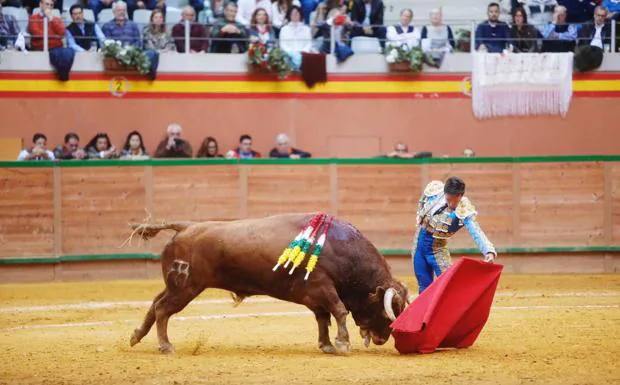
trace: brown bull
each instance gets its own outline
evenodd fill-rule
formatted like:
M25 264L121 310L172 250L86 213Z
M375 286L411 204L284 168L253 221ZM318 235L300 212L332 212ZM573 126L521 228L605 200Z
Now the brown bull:
M371 242L349 223L334 219L318 263L308 280L304 280L305 271L301 267L289 276L289 269L272 270L281 252L309 221L314 214L288 214L264 218L222 222L177 222L158 225L133 225L144 240L153 237L162 230L173 230L178 232L165 247L161 256L162 270L167 288L156 296L140 328L136 329L130 339L131 346L140 342L156 321L160 351L174 354L174 347L168 340L167 329L169 317L180 311L206 288L218 288L230 291L238 301L253 295L265 295L304 305L315 314L319 331L319 348L326 353L347 353L350 349L349 335L346 325L347 314L351 312L367 347L371 339L377 345L383 345L390 337L390 322L405 309L408 289L393 277L385 260ZM338 329L334 348L329 337L330 314L336 319Z

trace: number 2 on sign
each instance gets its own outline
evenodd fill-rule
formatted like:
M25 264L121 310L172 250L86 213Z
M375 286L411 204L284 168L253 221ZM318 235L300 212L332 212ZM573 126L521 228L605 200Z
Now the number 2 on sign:
M116 92L120 93L124 92L125 88L124 80L118 79L117 78L114 82L114 88Z
M128 89L128 82L126 78L122 77L116 77L110 80L110 92L113 96L120 97L124 96L127 93Z

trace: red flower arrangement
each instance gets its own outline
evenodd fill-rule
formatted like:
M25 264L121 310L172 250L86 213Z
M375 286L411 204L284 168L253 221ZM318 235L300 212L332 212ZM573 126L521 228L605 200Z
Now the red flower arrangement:
M268 57L268 50L265 44L261 42L257 42L255 43L251 43L249 49L248 53L249 57L249 63L262 69L268 70L269 66Z

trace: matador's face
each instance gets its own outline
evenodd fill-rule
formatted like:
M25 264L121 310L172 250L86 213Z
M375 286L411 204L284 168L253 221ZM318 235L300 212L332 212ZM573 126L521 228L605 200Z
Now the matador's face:
M463 194L454 195L452 194L447 194L445 195L448 206L450 208L454 211L460 202L463 196Z

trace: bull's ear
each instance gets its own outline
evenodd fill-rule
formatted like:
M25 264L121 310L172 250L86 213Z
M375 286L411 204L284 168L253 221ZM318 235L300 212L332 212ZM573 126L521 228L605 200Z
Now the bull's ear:
M382 303L386 289L382 287L377 287L375 293L371 293L369 296L369 300L374 303Z

